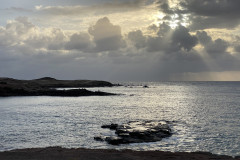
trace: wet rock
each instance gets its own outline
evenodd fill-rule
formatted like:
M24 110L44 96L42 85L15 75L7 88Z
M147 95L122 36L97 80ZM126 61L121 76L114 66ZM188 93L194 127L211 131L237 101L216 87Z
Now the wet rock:
M94 140L99 141L104 141L105 139L105 138L100 136L96 136L95 138L94 136Z
M150 142L154 142L162 140L162 138L164 138L168 137L172 135L171 130L167 122L163 121L132 121L121 125L116 124L104 125L103 124L102 128L108 128L115 131L116 136L107 137L106 136L105 141L110 144L115 145L130 143L137 143Z
M126 143L123 138L115 136L110 136L112 137L106 137L105 140L106 142L113 145L117 145Z
M118 126L118 124L112 124L108 125L102 125L101 128L108 128L112 130L115 130Z

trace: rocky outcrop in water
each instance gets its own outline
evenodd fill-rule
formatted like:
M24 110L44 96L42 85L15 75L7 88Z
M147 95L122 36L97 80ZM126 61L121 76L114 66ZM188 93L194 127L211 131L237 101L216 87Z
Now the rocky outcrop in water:
M115 131L116 136L111 136L107 137L99 136L93 138L96 140L101 141L105 141L110 144L115 145L133 143L153 142L160 141L164 138L169 137L172 135L171 130L167 122L163 121L133 121L120 125L117 124L103 125L102 128L108 128Z

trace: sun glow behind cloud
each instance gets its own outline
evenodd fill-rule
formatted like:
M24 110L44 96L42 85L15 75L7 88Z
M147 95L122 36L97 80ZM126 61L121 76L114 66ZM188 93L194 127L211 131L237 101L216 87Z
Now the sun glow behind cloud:
M177 79L179 81L239 81L240 79L240 72L238 71L226 71L222 72L206 72L194 73L188 72L183 74L171 76L171 80L175 81Z
M52 22L51 25L53 27L59 27L62 29L70 31L87 30L89 26L93 25L97 20L105 16L109 18L115 24L121 25L124 34L132 30L141 28L143 29L157 21L158 17L154 16L159 12L159 10L154 3L147 5L142 5L144 4L142 0L138 0L130 2L126 1L127 2L113 2L103 3L91 5L63 6L45 6L41 5L35 6L34 12L36 16L32 19L40 25L46 27L50 24L45 22L45 17L48 17L48 20Z

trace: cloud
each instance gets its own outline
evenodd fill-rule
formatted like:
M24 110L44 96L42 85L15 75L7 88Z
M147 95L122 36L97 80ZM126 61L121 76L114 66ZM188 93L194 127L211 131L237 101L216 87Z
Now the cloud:
M143 34L141 30L136 30L138 31L133 31L128 33L128 38L132 43L133 41L133 43L137 49L144 48L146 45L146 40L147 40L146 38Z
M239 36L235 36L235 40L233 42L233 47L235 52L240 53L240 37Z
M212 38L209 36L208 36L207 32L203 31L202 32L198 31L196 34L200 43L204 46L208 45L208 44L212 43Z
M186 1L182 3L182 7L184 7L187 11L187 12L191 14L190 21L191 19L192 23L190 27L191 29L195 29L218 28L233 28L239 25L240 23L240 16L239 18L240 11L238 6L240 5L240 1L236 0L221 0L223 1L215 0L208 1L206 0L186 0Z
M70 40L66 43L65 48L65 49L70 50L85 50L91 47L92 44L89 34L85 33L76 33L72 35L71 34Z
M160 51L167 52L172 49L170 49L170 48L172 41L172 33L173 31L171 27L165 23L163 21L163 23L159 25L159 27L155 26L157 25L152 25L148 27L149 29L154 31L156 35L152 36L149 36L147 40L147 49L149 52L153 52Z
M120 26L111 23L107 17L101 18L93 25L89 27L89 30L78 30L69 33L62 29L58 28L52 28L40 27L34 24L26 17L19 17L14 20L8 21L5 27L0 27L0 71L1 75L14 77L24 75L29 77L52 76L63 78L66 76L73 78L109 79L120 80L169 80L174 74L180 77L186 73L193 75L200 73L231 71L239 71L240 65L240 56L238 51L239 39L235 36L235 43L217 36L211 37L211 32L207 31L190 32L187 26L180 25L174 28L166 22L148 27L148 31L141 29L130 31L126 35L122 35ZM237 53L230 53L234 48Z
M235 47L234 45L234 48L236 52L240 53L240 45L236 45Z
M151 56L156 58L151 64L153 71L149 73L155 74L155 76L151 75L154 77L158 76L162 76L163 79L167 80L172 74L188 72L198 72L207 70L207 66L204 63L200 55L194 48L198 44L198 40L196 36L190 34L189 30L185 27L180 25L179 27L173 29L165 23L163 23L158 26L152 25L148 28L155 32L155 35L145 35L140 31L133 31L128 34L128 38L136 45L138 45L145 49L140 51L147 53L145 54L151 57Z
M6 27L1 27L0 32L0 45L4 46L6 51L10 51L14 53L15 52L21 54L33 54L37 52L39 52L39 50L59 50L63 49L63 47L67 39L67 37L63 31L61 29L57 28L44 28L42 29L36 26L32 23L31 23L27 17L19 17L14 20L8 21L6 25Z
M174 14L174 12L169 5L169 4L168 0L159 0L158 2L157 0L157 5L158 3L159 7L163 13L170 14Z
M129 1L117 1L101 3L93 5L87 6L78 5L70 6L46 6L38 5L40 6L35 6L35 11L38 12L54 16L75 16L93 14L97 14L99 15L109 13L114 13L131 11L135 11L140 9L146 5L146 0L131 0Z
M207 45L206 46L206 51L209 53L213 53L217 54L215 53L221 53L219 54L224 53L225 53L228 47L228 43L226 41L219 38L217 39L211 43Z
M198 41L196 37L189 34L189 30L183 26L181 26L181 25L177 27L173 33L172 38L173 45L175 45L188 51L189 51L196 45Z
M212 72L239 71L240 63L239 64L240 59L240 55L239 54L235 54L231 51L233 50L228 50L228 48L235 48L234 43L229 42L220 38L216 38L215 40L204 31L198 31L196 35L197 35L198 38L201 45L203 46L206 53L206 55L205 56L204 52L200 54L204 55L205 59L204 59L208 66L209 66L209 70L214 71Z
M226 53L226 51L229 46L229 44L224 40L219 38L213 41L211 37L207 35L208 34L204 31L198 31L197 34L198 38L200 42L204 47L208 54L209 53L211 55L220 55Z
M240 12L239 8L240 2L239 0L210 0L212 1L206 0L186 0L181 3L181 6L185 8L189 12L195 13L197 15L205 16L222 17L226 17L224 18L230 17L239 19L239 16L237 16Z
M12 11L20 13L22 12L25 13L32 13L33 11L29 9L18 7L13 7L5 9L7 11Z
M195 34L190 32L188 28L181 25L175 28L171 28L168 24L164 22L158 26L152 24L149 28L151 32L155 32L155 35L144 35L140 30L131 32L128 35L128 39L130 39L133 44L141 46L142 52L146 52L150 56L157 55L155 58L159 60L153 64L155 69L159 71L159 74L164 75L167 79L171 77L171 75L180 75L186 73L194 73L207 72L218 71L216 72L236 70L239 66L239 56L235 57L230 54L228 50L229 47L233 47L231 43L223 39L219 38L213 39L207 32L203 31L199 31ZM146 43L142 43L145 42L139 40L144 39ZM201 48L201 45L204 49L204 52Z
M159 4L159 8L162 12L166 14L165 19L164 18L162 19L169 22L178 20L181 23L188 23L189 25L189 29L194 30L201 30L211 28L233 28L237 27L240 23L240 16L239 18L240 11L238 6L240 5L240 1L236 0L210 0L212 1L206 0L186 0L180 1L160 0L156 2Z
M4 46L5 48L13 46L22 45L24 40L28 39L32 32L33 33L35 31L36 27L30 22L29 21L27 17L19 17L14 20L12 20L8 21L5 27L1 27L0 30L0 45Z
M94 26L90 27L88 30L89 34L93 36L95 44L96 44L96 51L100 52L101 51L106 51L117 50L123 47L125 47L125 42L121 34L121 30L120 26L114 25L111 23L107 17L105 17L100 19L99 19Z
M32 30L32 28L33 30L35 26L30 22L29 21L27 17L19 17L14 20L16 21L10 21L8 24L7 22L6 29L9 31L14 33L11 34L22 35Z
M236 20L236 19L229 17L230 18L220 17L197 16L192 16L194 17L190 17L189 21L191 22L191 25L188 27L192 30L200 30L212 28L227 28L231 29L236 27L240 24L240 20Z
M0 27L0 45L11 50L25 54L39 52L39 50L46 52L53 50L59 51L64 50L68 51L75 50L90 52L95 52L110 51L117 50L126 46L126 43L121 34L121 30L120 26L113 25L107 17L99 19L96 24L89 28L88 32L76 32L70 35L66 35L62 29L58 28L40 28L31 23L27 17L19 17L14 20L8 21L5 27ZM92 40L91 35L93 38Z
M155 26L150 26L151 29L154 29L156 35L152 36L144 37L141 31L140 30L128 33L128 38L134 43L137 48L141 48L146 47L148 51L152 52L161 51L168 53L175 52L177 52L181 50L185 50L187 52L192 51L193 47L197 45L198 41L197 37L189 33L189 29L181 25L174 29L173 29L168 25L166 23L162 23L159 27Z

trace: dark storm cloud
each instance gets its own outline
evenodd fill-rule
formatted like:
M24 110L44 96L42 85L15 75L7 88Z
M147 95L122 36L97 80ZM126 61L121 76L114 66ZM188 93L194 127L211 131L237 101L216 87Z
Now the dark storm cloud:
M191 14L190 19L191 22L192 20L192 24L190 27L195 30L197 29L214 28L233 28L239 25L240 21L240 16L239 18L240 12L239 8L240 4L240 0L210 0L212 1L206 0L186 0L185 2L181 3L183 7L187 10L187 12Z
M227 18L228 17L235 18L239 19L240 9L239 11L240 1L238 0L186 0L180 3L188 12L196 13L194 14L205 16L223 17Z
M163 23L158 26L152 24L149 28L150 30L155 32L157 35L149 36L144 35L139 31L130 32L128 35L128 39L139 45L146 50L148 55L159 54L159 61L154 64L155 69L159 72L154 74L161 74L167 77L172 74L193 73L215 71L219 71L217 72L236 70L240 67L239 62L240 55L234 57L227 50L232 44L220 38L214 39L210 36L204 31L200 31L195 34L191 34L188 28L181 25L175 28L171 28L167 23ZM204 47L205 52L201 53L202 51L194 47L197 45L200 45ZM145 42L143 41L138 42L141 39L145 39ZM204 59L203 57L209 57L208 59Z
M128 34L128 38L133 42L137 48L143 48L144 46L148 48L146 49L151 52L157 51L161 51L169 53L174 52L181 51L179 50L184 50L188 52L193 49L193 47L197 45L198 41L197 37L189 33L189 29L181 25L173 29L168 25L166 23L162 23L159 27L155 26L151 26L150 29L152 29L155 31L157 36L152 36L144 37L141 31L137 31L131 32Z
M170 7L168 1L169 0L159 0L158 2L157 0L157 5L158 3L159 7L162 11L163 12L167 14L174 14L174 12Z
M141 31L133 31L128 34L128 38L135 44L136 48L139 48L136 46L141 46L141 48L145 48L145 52L150 56L155 56L155 62L151 65L155 68L150 73L154 74L159 77L161 75L167 79L168 79L170 74L189 72L200 72L208 69L202 60L202 59L196 50L194 50L194 46L197 46L198 40L196 36L190 34L188 29L184 26L180 26L174 29L173 29L168 25L166 23L162 23L159 27L155 25L152 25L148 28L156 33L156 35L148 36L144 36Z
M199 42L204 46L205 46L211 43L212 42L212 38L209 36L208 36L207 32L203 31L202 32L198 31L196 35L197 35Z
M198 38L200 43L204 48L204 49L208 55L209 56L207 60L211 60L211 66L211 70L220 72L225 71L238 71L240 67L240 62L239 64L240 58L240 54L233 54L233 55L227 50L229 47L233 47L234 49L234 44L232 44L229 42L220 38L218 38L215 40L214 40L204 31L198 31L196 35L197 35Z
M177 27L173 33L172 38L172 40L173 44L171 45L179 46L177 47L182 48L188 51L189 51L196 45L198 40L197 39L196 37L189 34L189 30L185 27L180 25L180 26Z
M144 48L146 45L146 41L148 39L144 36L141 30L136 30L138 31L133 31L128 33L128 39L134 44L136 48L141 49L139 48Z
M171 8L168 0L160 0L158 2L160 10L166 14L166 16L165 20L169 20L172 14L173 15L178 15L178 20L182 20L184 15L188 17L188 21L190 24L189 28L192 30L197 30L211 28L232 28L237 27L240 23L240 9L239 11L240 1L238 0L193 0L173 1L176 3L175 7Z
M211 43L205 46L207 52L209 53L218 54L225 53L228 47L228 43L226 41L219 38L217 39Z
M199 30L197 33L198 38L200 42L204 47L208 54L209 53L211 55L218 55L218 56L222 54L225 54L227 49L229 46L229 44L224 40L219 38L213 41L211 37L207 35L208 34L204 31L200 32Z
M95 50L99 52L104 51L117 50L123 47L125 47L125 42L121 34L121 27L116 25L113 25L106 16L103 18L99 19L94 26L90 27L88 31L90 35L92 35L94 39L96 46Z
M237 27L240 23L240 19L236 18L226 17L222 17L200 16L192 16L190 17L191 25L188 27L192 30L201 30L211 28L227 28L229 29Z

